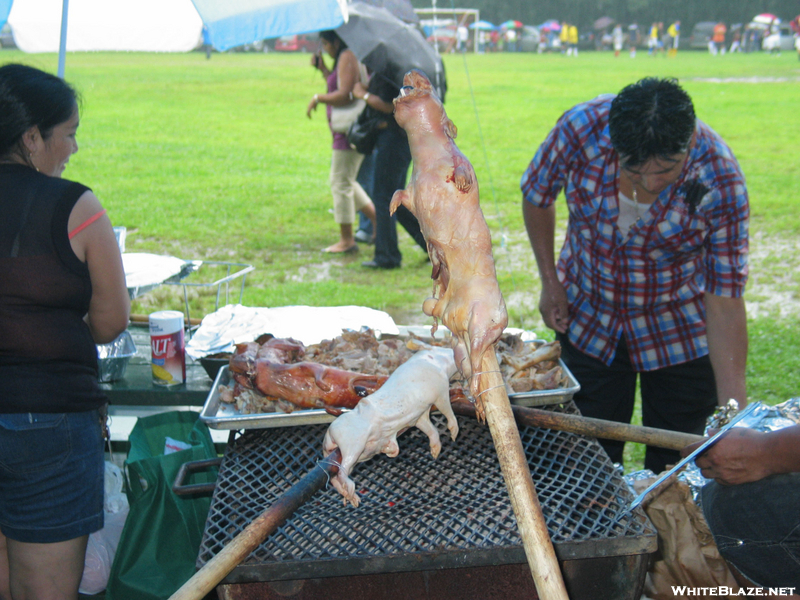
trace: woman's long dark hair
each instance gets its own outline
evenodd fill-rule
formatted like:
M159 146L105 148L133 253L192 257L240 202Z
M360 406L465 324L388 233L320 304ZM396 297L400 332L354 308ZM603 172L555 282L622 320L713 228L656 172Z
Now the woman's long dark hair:
M339 57L344 50L348 48L347 44L344 41L334 30L324 30L319 33L319 37L324 40L331 44L335 44L337 40L339 43L339 48L335 57L334 58L334 66L333 70L335 70Z
M69 120L77 109L79 98L75 90L60 78L35 68L20 64L8 64L0 67L0 157L7 157L17 151L25 159L20 147L23 134L33 126L37 126L43 139L48 139L54 127Z

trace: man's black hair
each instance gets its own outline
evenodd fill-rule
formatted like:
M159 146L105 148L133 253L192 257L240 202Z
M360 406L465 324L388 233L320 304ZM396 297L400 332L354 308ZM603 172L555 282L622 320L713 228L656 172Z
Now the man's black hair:
M676 79L645 78L624 88L612 101L609 116L609 131L613 147L622 158L624 167L637 167L654 158L667 159L686 152L695 128L696 118L691 98L678 84Z

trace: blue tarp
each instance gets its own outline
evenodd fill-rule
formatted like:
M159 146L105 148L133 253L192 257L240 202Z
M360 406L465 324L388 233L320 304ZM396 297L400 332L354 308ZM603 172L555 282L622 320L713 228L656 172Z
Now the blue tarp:
M208 43L218 50L223 51L233 47L264 39L336 28L344 23L342 4L337 0L224 0L192 0L205 26L204 35Z
M0 28L2 28L6 23L12 6L13 0L0 0Z

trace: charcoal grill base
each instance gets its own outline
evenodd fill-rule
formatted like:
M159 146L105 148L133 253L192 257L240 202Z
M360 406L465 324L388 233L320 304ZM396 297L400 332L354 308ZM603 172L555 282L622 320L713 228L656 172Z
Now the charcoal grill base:
M539 600L527 563L455 569L391 573L314 579L220 585L217 589L218 600L376 600L488 600L508 600L514 598ZM560 565L570 600L639 600L642 594L650 555L633 555L562 561ZM631 580L631 573L639 574L637 581Z
M316 580L329 599L333 581L379 581L393 590L394 574L412 581L429 596L399 596L406 598L456 598L465 596L431 594L431 581L441 581L446 590L467 580L465 574L497 572L500 565L526 573L526 586L533 585L489 430L472 419L459 418L461 432L454 443L445 434L445 418L437 412L432 420L442 434L443 448L438 460L431 459L427 437L414 427L400 438L401 455L393 460L381 455L359 465L352 474L362 501L357 509L345 505L332 487L315 495L221 582L231 586L304 581L310 595ZM616 591L607 597L588 587L585 598L625 598L639 587L650 554L657 549L656 533L642 510L626 511L633 496L597 442L565 432L523 427L519 431L551 539L566 579L581 591L587 585ZM198 558L198 569L211 559L245 527L315 466L320 457L325 424L302 427L245 431L231 436L220 470ZM578 413L572 401L549 410ZM525 589L510 597L533 597ZM485 575L496 587L498 576ZM350 593L349 598L374 597Z

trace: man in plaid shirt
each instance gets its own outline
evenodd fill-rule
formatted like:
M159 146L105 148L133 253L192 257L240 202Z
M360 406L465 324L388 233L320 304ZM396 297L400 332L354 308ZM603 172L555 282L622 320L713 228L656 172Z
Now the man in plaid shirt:
M554 330L562 345L562 357L582 387L574 399L583 415L628 423L633 412L637 374L641 379L643 425L698 434L717 404L734 398L742 408L746 403L745 367L747 350L746 314L743 294L748 272L748 198L743 175L731 151L714 131L696 119L691 100L675 81L647 78L624 88L617 96L606 95L578 105L564 113L537 152L521 180L525 224L543 284L539 307L546 325ZM569 211L566 238L556 267L554 251L555 200L563 190ZM678 452L648 447L644 466L657 473L679 458ZM622 462L623 442L602 441L612 461Z

